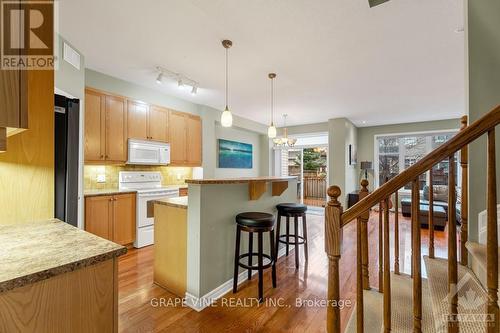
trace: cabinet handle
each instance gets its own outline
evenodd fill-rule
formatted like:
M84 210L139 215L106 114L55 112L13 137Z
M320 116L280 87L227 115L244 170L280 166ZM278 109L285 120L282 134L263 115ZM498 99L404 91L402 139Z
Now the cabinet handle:
M108 159L110 157L107 155L105 155L105 158Z
M104 157L104 155L100 155L100 159L103 159Z

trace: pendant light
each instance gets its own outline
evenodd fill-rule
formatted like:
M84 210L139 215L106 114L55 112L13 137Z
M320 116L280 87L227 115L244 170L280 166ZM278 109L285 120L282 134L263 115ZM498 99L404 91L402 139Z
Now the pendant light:
M284 123L284 127L283 132L284 136L280 138L277 138L273 139L273 143L278 147L289 148L294 147L295 143L296 145L297 139L295 138L289 138L286 123L286 119L288 115L287 114L283 114Z
M233 119L231 111L229 110L228 103L228 50L232 45L232 41L228 40L224 40L223 39L222 44L225 49L226 54L225 81L225 98L226 104L225 109L222 114L221 117L221 123L223 127L231 127L232 125Z
M274 79L276 78L276 74L274 73L269 73L268 76L271 80L271 121L270 125L268 129L268 137L272 139L276 137L277 133L276 126L275 128L274 121Z

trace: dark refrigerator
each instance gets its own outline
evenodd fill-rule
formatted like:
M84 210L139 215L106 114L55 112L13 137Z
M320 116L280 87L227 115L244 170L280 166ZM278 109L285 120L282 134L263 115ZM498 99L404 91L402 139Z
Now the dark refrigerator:
M78 215L78 183L79 155L79 120L80 116L79 103L79 99L72 99L56 94L55 97L55 208L55 217L72 225L77 227Z

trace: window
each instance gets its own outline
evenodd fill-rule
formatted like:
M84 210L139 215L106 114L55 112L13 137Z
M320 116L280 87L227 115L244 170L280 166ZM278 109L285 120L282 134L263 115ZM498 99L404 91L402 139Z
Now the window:
M376 167L376 178L379 186L400 173L414 164L454 136L456 132L447 132L439 133L412 134L382 135L376 137L376 159L377 163ZM446 185L448 182L448 160L444 160L433 167L433 183L436 185ZM429 183L428 173L419 176L420 186L420 190ZM460 178L458 175L459 171L458 164L458 159L456 155L455 157L457 182ZM411 190L411 184L407 184L404 189Z

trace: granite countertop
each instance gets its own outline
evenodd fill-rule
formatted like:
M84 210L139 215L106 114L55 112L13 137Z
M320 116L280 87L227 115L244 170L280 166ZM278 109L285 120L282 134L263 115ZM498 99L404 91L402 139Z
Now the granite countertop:
M106 240L72 226L59 220L51 220L11 225L0 225L0 293L37 282L61 274L72 271L117 257L126 253L126 248L122 246Z
M295 176L284 176L280 177L274 176L268 177L255 177L233 178L207 179L190 179L186 180L186 184L238 184L254 182L274 182L294 180L298 178Z
M137 193L137 191L133 190L129 190L109 189L99 189L97 190L84 190L84 196L101 196L119 194L124 194Z
M115 188L111 188L109 189L104 189L88 190L84 190L84 196L100 196L109 195L120 194L137 193L137 191L135 190L122 190ZM182 184L184 185L165 185L164 188L170 189L174 189L187 188L187 184Z
M182 197L169 198L165 199L152 201L152 204L158 204L163 205L180 208L187 209L188 205L188 199L187 195Z
M151 200L147 202L147 217L149 218L153 218L154 216L154 207L156 204L168 206L183 209L187 209L188 205L188 196L181 196L183 197L165 198L167 199L155 200Z

